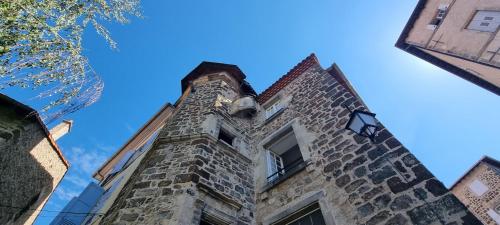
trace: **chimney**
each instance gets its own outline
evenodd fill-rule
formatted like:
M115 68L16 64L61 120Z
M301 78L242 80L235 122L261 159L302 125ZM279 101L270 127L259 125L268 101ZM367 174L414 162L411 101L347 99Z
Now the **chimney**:
M70 132L72 125L73 121L71 120L63 120L62 122L54 127L50 130L50 133L52 137L55 141L57 140L69 132Z

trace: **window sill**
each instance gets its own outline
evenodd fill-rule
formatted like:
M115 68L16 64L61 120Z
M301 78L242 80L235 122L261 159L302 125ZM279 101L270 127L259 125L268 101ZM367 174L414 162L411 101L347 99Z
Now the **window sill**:
M265 192L273 188L279 184L283 182L296 174L302 171L306 168L309 163L306 160L299 165L293 169L292 170L292 171L286 173L282 176L271 182L268 182L262 189L261 193Z
M273 120L285 111L286 108L284 107L282 108L275 113L264 121L263 125L267 124L268 123Z

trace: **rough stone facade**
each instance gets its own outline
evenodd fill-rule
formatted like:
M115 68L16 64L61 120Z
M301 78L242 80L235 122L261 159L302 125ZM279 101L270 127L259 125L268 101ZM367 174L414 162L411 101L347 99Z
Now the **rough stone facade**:
M27 110L18 104L10 104L11 99L1 95L0 102L0 174L1 178L0 183L0 224L32 224L40 211L57 185L61 180L68 168L68 164L56 150L53 141L47 137L47 132L36 116L31 109Z
M336 67L325 70L319 64L315 56L311 55L293 69L258 97L257 111L248 117L230 116L229 111L231 103L245 95L239 88L243 82L227 71L196 75L176 105L177 109L155 143L104 218L102 224L199 224L202 219L214 224L273 224L309 204L317 202L326 223L339 225L346 224L443 224L482 224L382 125L374 142L345 129L350 113L343 105L356 109L367 110L363 103ZM284 129L293 129L304 163L294 173L274 184L267 182L265 147L267 142ZM266 119L263 107L277 98L285 106L273 117ZM235 136L231 145L217 139L221 130Z
M457 182L451 189L452 193L480 220L485 224L490 225L500 224L500 162L485 156L481 161L480 161ZM475 181L479 181L487 187L482 194L475 193L471 186Z

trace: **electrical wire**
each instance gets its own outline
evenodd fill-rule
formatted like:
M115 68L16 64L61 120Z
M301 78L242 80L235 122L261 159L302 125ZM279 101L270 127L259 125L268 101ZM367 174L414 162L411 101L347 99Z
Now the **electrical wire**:
M34 209L30 209L32 208L26 210L33 211L45 212L62 213L66 214L83 215L105 215L102 213L90 213L72 212L66 211L48 210L40 209L42 210ZM23 209L23 207L19 207L11 206L1 205L0 203L0 207L6 208L19 209Z

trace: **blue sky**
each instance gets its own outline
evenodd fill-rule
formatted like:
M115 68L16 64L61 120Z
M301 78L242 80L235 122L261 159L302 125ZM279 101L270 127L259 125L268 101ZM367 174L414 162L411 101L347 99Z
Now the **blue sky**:
M396 41L415 5L417 0L361 1L313 1L280 0L274 1L257 0L251 1L198 1L187 0L183 1L143 1L143 19L135 19L128 25L110 25L110 29L119 46L119 51L110 50L103 39L90 29L85 34L85 52L94 68L104 78L105 88L102 98L96 104L66 117L74 120L73 131L58 142L72 166L44 209L49 210L61 210L71 197L79 194L91 179L91 175L100 164L117 149L166 102L174 103L181 93L179 81L201 61L214 61L238 65L246 74L249 81L258 92L262 91L313 51L325 68L336 62L377 117L404 144L442 181L449 186L484 154L500 159L499 119L500 105L499 97L394 47ZM57 213L43 212L35 224L48 224ZM18 90L7 90L13 97L26 95ZM29 104L34 103L20 99Z

